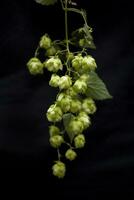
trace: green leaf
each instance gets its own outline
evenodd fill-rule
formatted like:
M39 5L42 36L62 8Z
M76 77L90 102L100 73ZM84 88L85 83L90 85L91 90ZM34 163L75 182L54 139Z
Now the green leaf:
M84 27L77 29L76 30L72 32L72 42L77 46L79 46L79 41L80 39L84 39L85 40L84 45L83 47L85 48L96 49L96 47L94 43L93 38L91 32L92 34L92 30L89 26L85 25L84 26Z
M58 0L35 0L37 3L48 6L51 5L55 4L57 1Z
M74 115L70 113L66 113L68 114L64 114L63 117L63 123L66 131L71 141L72 142L75 135L71 132L68 130L68 126L70 122L74 117Z
M87 48L96 49L96 47L93 40L93 36L91 35L92 31L92 29L86 25L84 25L83 30L84 34L85 32L85 37Z
M94 71L91 71L89 75L90 75L90 77L88 81L88 88L86 92L86 95L96 100L100 100L111 99L112 97L109 92L105 84L104 83Z
M96 49L96 47L93 40L89 40L85 35L85 41L84 48Z
M92 30L89 26L85 25L84 24L83 30L85 34L89 40L93 40L93 38L91 34L92 32Z

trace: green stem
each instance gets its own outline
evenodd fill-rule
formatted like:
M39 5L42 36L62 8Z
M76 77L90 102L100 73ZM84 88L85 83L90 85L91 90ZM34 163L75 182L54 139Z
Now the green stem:
M69 50L69 46L68 31L68 14L67 16L68 12L74 12L80 14L83 18L85 25L85 26L89 28L88 23L87 25L87 20L85 12L82 10L81 10L74 8L68 8L68 0L65 0L65 5L64 5L62 0L60 0L62 8L65 12L65 31L66 41L67 51L70 52Z
M38 52L40 48L39 44L35 51L34 56L35 57L37 57L39 53L40 52Z
M65 11L67 9L68 12L74 12L80 14L83 18L85 24L88 28L87 20L86 16L83 10L80 10L75 8L65 8L62 2L62 9ZM61 1L62 1L63 0L61 0Z
M79 14L82 15L83 18L86 26L88 26L86 16L83 10L81 10L74 8L68 8L67 10L70 12L74 12Z
M69 46L68 33L68 15L67 11L68 13L67 2L69 0L65 0L65 10L64 8L65 12L65 32L66 44L67 50L69 53Z
M58 149L57 149L58 158L59 162L61 158L60 150Z
M61 0L60 0L63 11L64 9L63 1Z

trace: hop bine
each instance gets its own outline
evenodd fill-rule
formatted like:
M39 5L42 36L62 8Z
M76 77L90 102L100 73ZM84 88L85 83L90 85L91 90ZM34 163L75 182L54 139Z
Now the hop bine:
M33 57L27 62L27 67L31 75L41 75L47 71L52 74L49 81L49 86L58 89L58 93L56 97L54 102L49 106L45 115L50 124L49 129L49 140L50 146L57 150L58 156L57 160L52 167L52 174L60 179L65 177L66 171L66 164L60 159L65 159L72 161L76 159L78 155L77 151L85 146L86 142L85 132L83 132L91 126L91 119L90 115L93 115L97 109L96 105L95 100L101 100L108 99L112 98L107 89L105 84L99 77L96 72L97 66L95 59L89 54L89 49L95 49L95 45L93 41L92 32L92 28L88 25L87 20L87 16L85 11L81 9L77 9L77 4L69 0L35 0L36 2L45 6L52 5L59 2L62 8L65 13L65 38L61 40L52 40L48 34L44 34L40 39L38 46ZM84 21L84 25L73 32L69 39L68 26L68 13L73 12L81 15ZM40 50L44 52L44 58L40 54ZM65 150L66 151L62 152L62 146L66 146ZM78 51L73 51L74 48Z

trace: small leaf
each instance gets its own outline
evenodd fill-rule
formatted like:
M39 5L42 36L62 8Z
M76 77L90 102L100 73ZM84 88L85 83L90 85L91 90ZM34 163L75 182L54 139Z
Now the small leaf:
M91 34L92 33L92 29L86 25L84 25L83 30L84 34L85 32L86 47L87 48L96 49L96 47L94 43L93 38Z
M68 126L70 122L74 117L74 115L70 113L66 113L68 114L64 114L63 117L63 123L66 131L71 141L72 142L75 135L71 132L68 131Z
M111 99L112 97L109 92L105 84L104 83L94 71L91 71L89 75L90 75L90 77L88 83L88 88L86 92L86 95L96 100L100 100Z
M37 3L48 6L48 5L52 5L56 3L58 1L56 0L35 0Z
M84 35L83 28L79 28L79 29L74 30L71 35L72 35L73 39L80 39L84 37Z
M96 49L96 47L93 40L89 40L85 35L85 43L84 48Z
M84 27L77 29L76 30L72 32L72 40L73 44L76 44L74 45L79 46L79 41L80 39L84 39L85 41L83 46L81 46L85 48L96 49L96 47L94 43L92 35L91 36L92 30L89 26L85 25L84 26Z
M92 30L89 26L85 25L84 24L83 30L86 36L89 40L93 40L93 38L91 34L92 32Z

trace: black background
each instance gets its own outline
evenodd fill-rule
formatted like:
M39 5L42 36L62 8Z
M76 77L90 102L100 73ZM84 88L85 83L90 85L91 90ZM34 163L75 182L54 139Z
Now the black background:
M1 0L0 5L0 163L1 172L9 172L14 171L13 176L16 177L18 182L24 181L30 185L33 183L35 187L42 182L41 190L45 193L50 190L54 192L49 192L49 197L77 198L81 197L84 199L90 198L92 193L97 194L100 192L108 192L113 193L118 191L121 195L125 192L133 193L133 181L134 177L133 173L134 161L134 116L133 112L134 100L133 90L134 86L134 62L133 35L132 31L133 25L133 9L131 1L89 1L85 0L81 1L77 1L80 7L85 8L88 13L88 20L94 31L93 35L97 49L91 53L95 57L98 67L97 72L105 82L114 99L101 102L97 102L98 110L96 114L93 118L93 124L88 133L86 133L87 143L85 149L81 150L76 161L67 165L68 170L67 175L64 180L60 181L51 175L51 166L56 156L55 152L50 146L48 140L48 123L45 117L45 113L49 105L53 102L56 93L55 89L48 87L49 73L45 71L44 75L34 77L30 75L26 67L27 60L33 56L34 52L39 40L40 36L47 32L54 39L59 39L64 37L64 14L58 5L51 7L44 7L34 2L34 0L24 0L20 1L16 0ZM78 15L71 14L69 18L69 28L74 29L80 26L83 22Z

